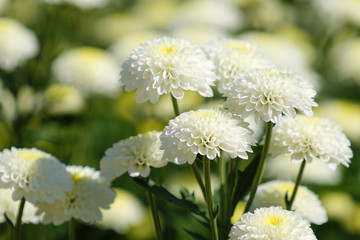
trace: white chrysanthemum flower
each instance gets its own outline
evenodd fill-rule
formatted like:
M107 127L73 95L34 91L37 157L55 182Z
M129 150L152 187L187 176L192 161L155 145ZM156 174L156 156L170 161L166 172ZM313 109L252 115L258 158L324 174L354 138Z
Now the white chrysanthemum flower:
M100 162L100 167L102 175L106 177L108 180L112 180L126 172L128 172L131 177L135 177L139 176L146 177L150 174L150 167L162 167L166 165L167 161L162 160L163 151L159 149L161 144L159 137L162 132L155 131L151 131L144 134L138 134L137 136L122 140L116 143L110 148L106 150L105 155Z
M291 158L294 163L299 163L305 160L310 163L314 158L318 158L327 164L331 170L335 170L338 165L341 164L348 167L353 154L350 148L350 142L342 131L342 127L340 125L329 119L311 117L307 117L299 114L296 118L285 117L273 128L272 139L269 152L276 156L282 154L291 154Z
M227 97L224 106L234 113L244 117L246 117L253 113L256 113L256 120L261 118L266 122L271 122L275 123L279 121L283 114L288 116L295 117L296 113L295 108L301 111L308 116L312 116L312 107L317 106L313 99L316 93L309 82L297 74L289 71L276 69L256 69L240 75L231 83L230 82L223 94Z
M15 202L12 198L12 193L11 189L0 189L0 222L5 222L5 220L4 213L10 219L13 224L15 224L19 206L20 204L20 200L16 201ZM35 214L36 212L36 207L32 204L33 203L27 202L24 207L23 214L21 219L23 223L31 223L36 224L40 222L41 220L41 216Z
M247 42L239 40L224 38L211 41L203 46L204 50L207 54L209 58L214 63L218 82L219 80L218 86L219 92L223 93L224 89L225 89L227 84L231 82L240 74L256 68L270 68L275 66L273 63L257 46Z
M240 221L236 222L232 227L229 236L229 240L250 240L261 239L266 240L270 239L283 240L317 240L308 222L292 211L285 210L280 207L270 207L268 208L263 208L257 209L252 213L248 212L241 217Z
M34 57L38 54L39 50L39 44L35 34L29 29L24 26L20 23L15 20L7 18L0 18L0 68L7 72L11 72L17 67L21 65L26 61Z
M69 172L74 183L72 189L66 192L66 197L64 201L58 200L53 203L40 202L36 202L35 205L38 209L37 213L44 213L43 223L47 224L52 223L55 225L59 225L66 221L69 221L72 217L87 223L98 221L102 218L102 214L99 208L108 208L115 198L115 194L111 189L105 178L101 177L100 171L96 171L95 169L89 167L75 166L67 166L66 169Z
M322 160L315 158L311 163L306 166L304 170L302 179L302 183L306 184L325 185L338 185L342 178L342 172L340 168L338 168L334 171L330 170ZM267 160L267 164L265 166L264 177L268 179L272 179L287 180L295 181L299 171L299 166L292 163L291 160L291 154L281 154L281 155Z
M52 84L45 90L44 95L44 107L46 111L53 115L57 116L66 115L76 114L80 114L84 108L86 103L84 98L80 92L75 88L69 85L57 84Z
M34 203L38 201L42 201L52 203L57 200L62 202L65 198L65 191L71 190L72 184L70 175L66 170L64 165L51 155L35 148L19 148L12 147L10 150L8 149L3 150L0 154L0 188L11 188L13 191L13 200L18 200L23 197L28 201Z
M167 159L177 164L182 164L186 162L192 164L198 154L203 155L210 159L220 156L220 150L222 150L230 155L231 158L239 157L246 160L248 157L246 152L252 152L250 146L256 142L247 127L247 123L226 110L218 108L212 109L202 109L195 111L191 111L183 113L174 119L170 120L169 125L165 127L163 132L160 137L162 143L161 147L164 151L163 159Z
M120 85L118 79L120 69L117 65L115 60L111 55L100 49L89 47L82 47L65 51L54 60L51 69L53 75L59 82L73 86L79 89L83 94L92 94L96 93L100 94L111 95L119 91Z
M116 194L116 197L113 203L111 204L109 209L101 209L103 218L95 224L98 226L107 229L111 229L115 231L120 234L125 234L129 231L131 227L138 226L141 224L144 219L146 212L144 207L139 199L129 192L122 189L114 188L113 189Z
M213 93L210 86L214 85L215 75L213 71L214 67L212 63L207 59L205 54L202 49L191 43L181 39L166 37L161 37L147 42L143 44L139 45L137 49L133 50L128 60L124 62L121 74L121 85L125 86L125 90L129 92L137 89L136 94L136 101L140 103L144 102L148 100L152 103L157 102L160 95L171 93L176 99L181 99L184 95L184 90L198 91L200 95L207 97L212 97Z
M49 4L53 4L57 5L59 4L63 4L67 3L68 4L73 5L78 8L82 10L90 10L92 9L104 7L110 1L106 0L42 0L45 2Z
M286 209L285 196L287 192L289 199L294 189L294 182L282 181L275 180L273 181L267 182L259 185L256 194L255 198L249 211L253 211L257 208L275 206L280 206ZM299 186L296 197L291 208L304 219L312 223L318 224L318 225L326 223L328 220L326 211L318 197L314 192L310 191L307 187L303 186Z

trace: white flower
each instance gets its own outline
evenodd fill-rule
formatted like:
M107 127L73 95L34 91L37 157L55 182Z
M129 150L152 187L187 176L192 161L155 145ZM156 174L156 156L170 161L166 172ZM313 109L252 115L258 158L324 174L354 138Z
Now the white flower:
M78 8L82 10L87 10L104 7L108 2L108 0L42 0L45 2L49 4L53 4L57 5L59 4L63 4L67 3L68 4L73 5Z
M253 213L248 212L241 217L240 221L236 222L232 227L229 236L229 240L251 240L260 239L267 240L271 239L282 240L315 240L316 238L308 222L292 211L285 210L280 207L271 207L267 208L256 209Z
M122 140L116 143L110 148L106 150L105 155L100 162L100 167L102 175L106 177L108 180L112 180L126 172L128 172L131 177L135 177L139 176L146 177L150 174L150 167L162 167L166 165L167 161L162 160L163 151L160 148L160 141L159 137L162 132L151 131L144 134L138 134L137 136Z
M105 178L101 177L100 172L89 167L75 166L67 166L66 170L71 174L71 178L74 183L72 189L66 192L66 198L64 201L58 200L53 203L37 202L35 204L38 209L37 213L44 213L43 224L53 223L55 225L59 225L66 221L69 221L72 217L87 223L97 221L101 219L102 215L99 208L108 208L115 198L115 194L111 189Z
M294 189L294 182L282 181L275 180L273 181L267 182L259 185L256 194L255 198L250 209L252 211L257 208L264 207L276 206L280 206L286 209L285 198L286 192L290 199ZM326 223L328 219L327 214L325 209L322 205L317 195L304 186L299 186L296 195L295 199L292 206L292 210L293 210L304 219L312 223L318 224L318 225Z
M212 63L207 59L205 53L198 47L191 43L181 39L166 37L161 37L139 45L137 49L133 50L128 60L124 62L120 80L122 86L125 86L125 90L129 92L137 89L136 94L136 101L140 103L144 102L148 100L152 103L157 102L160 95L171 93L177 99L181 99L184 95L184 90L198 91L200 95L207 97L212 97L213 93L210 86L214 85L215 75L213 71L214 67Z
M303 171L302 183L320 185L335 185L339 184L342 178L342 172L340 168L338 168L334 171L330 170L322 160L315 158L311 163L306 166L304 172ZM291 160L291 154L282 154L273 158L269 158L265 166L264 177L268 179L290 180L295 181L299 171L299 166L292 163Z
M115 60L111 55L100 49L89 47L82 47L65 51L54 60L51 67L52 73L56 80L60 81L62 83L71 85L79 89L83 94L93 94L95 93L107 95L111 95L119 91L120 83L119 85L118 77L120 69L117 65Z
M317 105L313 99L316 93L312 88L311 84L297 74L285 70L271 69L255 69L239 75L237 79L228 85L224 92L224 94L227 98L224 104L225 107L236 114L246 117L255 112L256 114L256 119L262 118L266 122L277 123L283 114L288 116L295 117L296 113L295 108L301 111L308 116L312 116L312 107Z
M0 18L0 68L7 72L11 72L17 67L21 65L26 61L34 57L38 54L39 50L39 44L35 34L29 29L24 26L20 23L15 20L7 18Z
M233 81L240 73L244 73L250 70L257 68L267 68L274 67L273 63L257 46L244 41L232 39L225 38L221 38L209 42L203 47L209 58L214 63L218 82L219 80L218 86L219 92L223 92L226 87L226 84Z
M329 119L312 117L312 118L300 115L295 118L284 117L273 129L271 145L269 152L276 156L282 154L291 154L291 158L294 163L299 163L304 160L310 163L314 158L318 158L327 164L331 170L335 170L339 163L347 167L349 167L350 159L353 155L350 146L350 142L342 131L342 127L340 125Z
M28 201L34 203L37 201L46 201L44 202L52 203L57 200L61 201L65 199L65 192L72 188L72 183L69 172L67 173L64 165L51 155L35 148L19 148L12 147L10 150L8 149L3 150L0 154L0 188L11 188L13 192L12 196L15 201L20 199L23 197Z
M113 203L111 204L109 209L101 209L103 217L101 220L96 223L96 225L102 228L111 229L115 231L120 234L125 234L129 231L131 227L140 225L144 219L146 212L144 207L139 199L129 192L118 188L113 188L114 192L116 193L116 197Z
M231 158L239 157L243 159L247 159L247 152L252 152L250 145L254 144L255 140L247 127L247 123L226 110L218 108L212 109L202 109L195 111L191 111L183 113L172 120L170 120L169 125L165 127L163 132L160 137L162 143L161 147L164 151L163 159L167 159L177 164L182 164L186 162L193 164L197 154L205 155L209 159L213 159L220 155L220 150L222 150L230 155Z
M77 114L81 113L85 106L85 99L77 89L69 85L57 84L53 84L48 86L44 93L44 108L51 114L56 116Z
M13 224L15 224L19 206L20 204L20 200L16 201L15 202L12 198L12 193L11 189L0 189L0 222L5 222L5 220L4 213L10 219ZM32 203L28 202L26 202L24 208L22 218L22 222L25 223L31 223L36 224L40 222L41 220L41 216L36 215L36 208Z

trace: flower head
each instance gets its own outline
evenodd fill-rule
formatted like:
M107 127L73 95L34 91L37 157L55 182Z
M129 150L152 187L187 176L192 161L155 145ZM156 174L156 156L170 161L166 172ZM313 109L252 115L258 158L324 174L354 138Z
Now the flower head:
M325 209L322 205L317 195L304 186L299 186L294 203L293 202L292 209L304 219L308 221L319 225L328 222L327 214ZM285 200L285 196L286 192L290 197L294 188L294 182L282 181L275 180L273 181L267 182L259 185L257 191L255 198L251 207L250 211L253 211L254 209L262 207L279 206L286 208Z
M299 115L294 119L287 117L283 118L274 128L273 131L270 151L274 156L282 154L291 154L291 158L294 163L299 163L304 160L311 162L314 158L318 158L327 164L331 170L335 170L338 164L342 164L347 167L349 167L350 159L353 155L350 146L350 142L342 131L342 127L340 125L329 119L312 117L308 117L301 115Z
M13 192L12 196L14 200L18 200L23 197L28 201L34 203L37 201L42 201L52 203L57 200L62 201L65 199L65 191L71 190L72 184L70 175L66 170L64 165L51 155L35 148L18 148L12 147L10 150L8 149L3 150L0 154L0 188L11 188Z
M312 107L317 106L313 99L316 93L312 88L311 84L300 76L294 73L285 70L271 69L255 69L243 74L240 74L237 79L228 85L224 93L227 98L224 104L225 107L236 114L246 117L252 113L256 113L256 119L262 118L266 122L278 122L283 114L288 116L295 117L296 113L295 108L301 111L308 116L312 116Z
M138 134L137 136L122 140L116 143L110 148L106 150L105 155L100 162L100 167L102 175L111 180L127 172L128 172L131 177L135 177L139 176L146 177L150 174L150 167L164 167L168 162L162 160L163 151L160 148L160 141L159 137L162 132L155 131L151 131L144 134Z
M160 138L162 143L161 148L165 150L163 158L178 164L182 164L186 162L193 164L197 154L204 155L209 159L213 159L217 156L220 156L220 150L222 150L230 155L231 158L239 157L247 160L247 152L252 152L250 145L254 144L255 140L247 127L246 123L226 110L218 108L212 109L202 109L195 111L191 111L183 113L174 119L170 121L168 126L166 126Z
M49 4L56 4L56 5L60 4L64 4L66 3L74 6L82 10L87 10L104 7L108 2L108 0L42 0L45 2Z
M228 83L232 82L240 73L244 73L250 70L257 68L265 68L274 67L273 63L257 46L244 41L232 39L222 38L220 39L214 40L205 45L204 49L208 56L213 62L216 69L217 80L219 81L218 86L219 91L222 92Z
M72 218L78 219L87 223L96 221L101 219L102 215L99 208L108 208L115 198L115 194L111 189L105 178L101 177L99 171L95 171L94 168L78 166L67 166L66 170L71 174L71 178L74 183L72 189L66 192L66 197L64 201L58 200L53 203L39 202L35 204L38 208L37 213L43 213L44 215L43 221L45 224L52 223L55 225L59 225L66 221L70 220Z
M285 210L280 207L270 207L268 208L261 208L257 209L252 213L248 212L243 215L240 220L233 225L230 231L229 240L249 240L258 239L295 240L317 240L308 222L292 211Z
M109 95L113 94L119 90L118 75L120 70L116 63L115 59L111 55L100 49L89 47L82 47L65 51L56 58L52 64L51 70L55 79L62 83L71 85L79 89L83 94L100 94Z
M213 71L214 67L212 63L207 59L205 53L198 47L191 43L181 39L166 37L161 37L139 45L137 49L133 50L128 60L124 62L120 80L126 91L132 91L136 89L136 101L141 103L148 100L153 103L157 102L160 95L171 93L177 99L181 99L184 94L184 90L198 91L201 96L208 97L214 96L210 86L214 84L215 79L215 75Z
M35 34L29 29L24 26L20 23L15 20L7 18L0 18L0 68L7 72L11 72L17 67L22 64L29 59L34 57L38 54L39 50L39 44Z

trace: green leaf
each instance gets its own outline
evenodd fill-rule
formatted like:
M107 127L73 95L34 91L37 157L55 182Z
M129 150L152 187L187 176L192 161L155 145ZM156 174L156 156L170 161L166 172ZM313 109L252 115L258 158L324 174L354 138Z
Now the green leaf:
M194 238L194 239L203 240L208 240L208 238L198 233L194 232L191 231L184 228L184 231Z
M7 213L4 213L4 217L6 221L13 230L14 228L14 226L12 222L8 217L6 214Z
M213 207L214 218L216 218L218 216L219 212L220 206L218 202L216 202Z
M193 213L198 215L202 217L207 220L205 212L200 210L198 206L193 200L195 199L193 194L188 194L190 193L186 190L187 191L182 191L182 195L183 199L180 199L175 196L168 191L163 187L157 185L152 181L151 180L148 182L143 179L139 178L133 178L135 182L144 188L145 190L150 192L163 199L176 205L187 209Z

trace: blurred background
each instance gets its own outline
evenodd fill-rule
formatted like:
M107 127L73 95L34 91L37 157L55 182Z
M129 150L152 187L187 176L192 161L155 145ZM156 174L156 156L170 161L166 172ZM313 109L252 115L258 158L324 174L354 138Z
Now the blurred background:
M360 0L164 0L0 0L0 149L12 147L35 147L52 154L65 164L89 166L97 169L106 149L119 140L152 130L161 130L174 115L169 96L162 96L156 104L145 103L137 105L134 92L128 93L119 88L119 80L122 63L139 44L163 35L180 37L200 46L218 37L228 37L245 40L257 44L280 66L300 73L312 82L318 92L316 100L320 106L314 110L316 116L331 118L343 126L345 134L351 140L354 156L348 169L340 168L334 173L314 164L307 168L303 183L319 195L328 212L329 222L320 226L311 226L319 240L360 239L360 34ZM118 197L110 210L104 212L104 221L93 225L77 223L77 239L121 239L148 240L155 239L144 190L126 174L112 182ZM184 230L202 229L201 225L192 219L191 214L176 206L159 199L159 207L165 233L165 239L192 239ZM181 185L193 191L198 191L190 169L169 163L166 168L152 169L152 178L164 185L173 193L178 195ZM24 239L67 239L67 223L60 226L34 224L24 224ZM181 112L205 105L221 103L222 99L220 93L211 99L205 99L189 91L179 103ZM273 161L268 164L265 175L266 179L284 178L293 179L297 170ZM0 216L0 239L7 239L9 229Z

